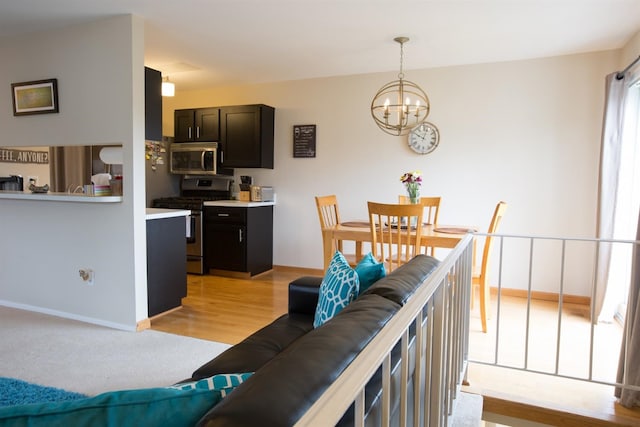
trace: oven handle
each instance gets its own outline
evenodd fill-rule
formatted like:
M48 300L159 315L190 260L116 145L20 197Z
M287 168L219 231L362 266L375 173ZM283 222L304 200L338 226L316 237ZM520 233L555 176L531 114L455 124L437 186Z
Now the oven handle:
M190 244L195 243L197 238L196 233L196 221L198 221L200 216L201 216L201 212L197 211L192 211L190 217L190 236L186 238L188 244Z

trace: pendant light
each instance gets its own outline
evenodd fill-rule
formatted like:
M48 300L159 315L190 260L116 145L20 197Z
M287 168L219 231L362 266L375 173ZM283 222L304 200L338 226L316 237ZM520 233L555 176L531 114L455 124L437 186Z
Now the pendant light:
M162 96L167 97L173 97L175 94L175 84L171 82L169 82L169 80L168 75L162 83L162 87L161 92L162 90Z
M371 113L376 124L386 133L397 136L408 134L410 130L425 121L429 113L430 107L429 100L425 92L416 84L404 79L403 64L403 45L410 40L406 37L397 37L393 40L400 44L400 70L397 80L388 83L379 90L374 97L371 104Z

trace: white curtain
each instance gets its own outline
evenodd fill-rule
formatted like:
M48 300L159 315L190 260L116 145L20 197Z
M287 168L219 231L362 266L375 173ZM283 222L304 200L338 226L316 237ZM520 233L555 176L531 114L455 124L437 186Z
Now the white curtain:
M603 239L614 239L614 220L616 211L619 176L618 171L620 167L624 115L624 110L626 102L627 86L624 79L617 80L617 73L611 73L606 78L605 104L600 159L597 223L597 237ZM608 243L600 243L598 247L595 298L594 302L596 316L592 320L595 324L602 313L609 275L609 271L611 260L612 245Z
M633 254L633 261L632 276L630 285L629 294L623 339L618 367L617 378L617 382L627 385L633 385L640 386L640 249L636 244ZM615 392L615 396L619 398L622 405L630 408L636 406L640 406L640 391L625 389L616 386ZM636 236L636 240L640 240L640 214L638 220L638 231Z
M635 75L627 73L622 80L617 80L614 74L607 76L607 102L606 109L614 111L610 117L605 111L605 123L603 133L601 180L605 185L618 187L617 169L605 170L603 162L607 161L619 168L621 157L637 159L640 142L640 125L639 121L640 103L638 68ZM625 385L640 386L640 247L635 245L632 252L631 271L623 337L618 367L617 382ZM623 406L631 408L640 405L640 391L616 387L615 395ZM607 214L615 213L616 206L615 193L603 194L603 192L610 191L612 187L605 187L601 184L600 209ZM637 154L631 157L627 151L620 157L623 138L632 138L635 142L634 150ZM599 230L606 232L613 231L613 224L607 221L608 217L599 214ZM640 215L637 210L637 203L632 207L624 207L638 215L635 239L640 241ZM611 252L608 259L600 256L599 261L605 261L608 271ZM603 200L613 205L604 207ZM597 272L597 279L601 279L600 268ZM637 187L632 187L632 193L637 193ZM595 301L600 304L599 310L602 306L602 300ZM625 107L628 120L625 121ZM610 207L614 210L602 210Z

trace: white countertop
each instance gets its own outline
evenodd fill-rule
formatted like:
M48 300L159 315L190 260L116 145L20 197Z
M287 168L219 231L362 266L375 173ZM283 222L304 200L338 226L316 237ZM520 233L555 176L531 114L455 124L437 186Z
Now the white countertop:
M191 214L190 210L173 209L151 208L146 208L146 220L151 220L187 216Z
M124 196L89 196L82 193L66 193L58 192L36 193L17 191L0 191L0 199L43 201L74 202L81 203L113 203L122 202Z
M208 201L204 202L204 206L232 207L246 207L250 208L253 207L270 206L274 206L275 202L271 201L267 202L247 201L231 200L220 200L218 201Z

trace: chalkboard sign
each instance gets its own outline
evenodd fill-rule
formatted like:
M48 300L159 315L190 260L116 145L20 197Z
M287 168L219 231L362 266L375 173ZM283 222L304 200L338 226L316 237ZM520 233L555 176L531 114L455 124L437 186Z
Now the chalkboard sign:
M293 147L294 157L303 158L311 158L316 156L316 125L293 125Z

